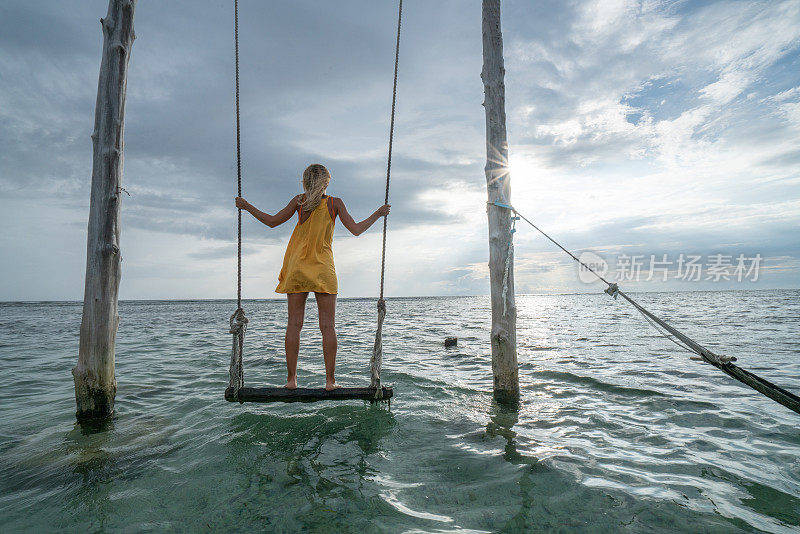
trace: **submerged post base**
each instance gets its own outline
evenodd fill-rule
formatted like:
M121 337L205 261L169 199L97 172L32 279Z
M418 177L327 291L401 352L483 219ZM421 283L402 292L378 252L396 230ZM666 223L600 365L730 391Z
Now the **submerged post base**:
M73 368L76 402L77 406L76 417L78 421L85 421L109 418L114 413L114 403L116 391L116 383L111 384L108 388L100 388L88 383L88 377L78 373Z
M520 395L518 390L498 389L493 390L493 397L498 404L508 408L515 408L519 406L520 402Z

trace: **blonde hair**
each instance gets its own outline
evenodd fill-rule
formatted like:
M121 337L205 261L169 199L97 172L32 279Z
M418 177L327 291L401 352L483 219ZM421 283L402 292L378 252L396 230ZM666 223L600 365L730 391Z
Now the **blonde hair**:
M331 175L326 167L320 164L310 164L304 171L302 177L302 185L305 192L305 197L301 204L303 209L310 211L316 209L321 202L324 193L331 179Z

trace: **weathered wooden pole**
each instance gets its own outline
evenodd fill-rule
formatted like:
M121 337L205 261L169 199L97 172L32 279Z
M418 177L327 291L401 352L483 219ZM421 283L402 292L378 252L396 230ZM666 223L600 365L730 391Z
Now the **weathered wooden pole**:
M491 336L494 397L499 401L516 403L519 399L519 385L516 348L516 310L514 292L512 231L512 213L508 208L497 206L495 201L508 206L510 199L510 182L506 126L503 45L502 41L500 0L483 0L482 8L483 68L481 75L484 84L486 127L487 162L485 168L488 196L487 210L489 231L489 265L491 292L492 326Z
M94 130L92 134L93 150L93 164L87 246L87 258L83 312L81 327L78 364L73 370L78 420L96 419L110 416L113 412L116 389L115 370L115 341L118 324L118 294L121 258L119 243L120 233L119 221L122 189L124 113L128 64L132 45L135 37L133 27L136 0L110 0L107 15L101 22L104 41L96 104Z

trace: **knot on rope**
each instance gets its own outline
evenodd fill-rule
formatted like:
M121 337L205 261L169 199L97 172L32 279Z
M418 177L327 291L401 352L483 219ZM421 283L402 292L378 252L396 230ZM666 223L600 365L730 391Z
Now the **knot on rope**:
M230 328L229 333L237 335L241 332L243 336L245 330L248 323L248 319L246 318L244 310L242 308L238 308L230 318Z
M725 355L719 355L712 352L706 349L702 351L701 355L702 359L718 365L726 365L732 362L737 360L736 357L729 356Z
M240 306L232 315L229 322L230 324L229 332L233 337L230 367L229 372L230 378L229 387L232 391L233 397L238 400L239 389L244 386L243 375L243 350L244 338L248 321L243 310Z
M505 203L497 201L488 201L487 204L511 210L515 212L516 212L515 208L512 205Z
M383 395L380 377L381 366L382 362L382 328L386 313L386 307L385 300L381 298L377 301L378 321L375 340L370 365L371 380L370 387L376 389L376 399L380 399Z
M611 296L616 300L620 292L619 288L617 283L610 283L608 287L605 291L605 292Z

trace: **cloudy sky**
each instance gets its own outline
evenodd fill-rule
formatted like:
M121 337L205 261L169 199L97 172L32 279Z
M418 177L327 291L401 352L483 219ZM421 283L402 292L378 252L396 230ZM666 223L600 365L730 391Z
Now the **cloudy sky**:
M511 158L512 200L518 209L576 253L593 252L608 262L610 277L631 278L624 266L641 262L641 279L624 282L635 290L800 287L800 1L556 1L508 0L503 3L508 124ZM233 94L233 1L139 1L128 83L124 185L121 298L226 298L235 296L235 136ZM382 202L391 91L396 3L382 0L292 1L240 0L244 195L259 208L274 213L299 191L299 175L308 163L323 162L334 174L329 193L343 198L355 217L365 217ZM107 1L50 1L4 0L0 12L0 300L82 299L91 161L91 134L102 40L98 19L106 13ZM484 294L488 293L484 124L481 67L481 6L478 0L405 0L387 259L387 295ZM517 292L599 291L602 287L581 282L572 261L525 225L516 234ZM248 217L245 222L244 295L271 299L292 221L273 231ZM378 226L356 239L337 226L334 250L342 297L377 294L381 231ZM740 255L751 269L759 254L758 277L709 279L713 262L733 274ZM679 257L700 256L701 280L688 279L677 269ZM658 275L647 281L651 255L666 261Z

